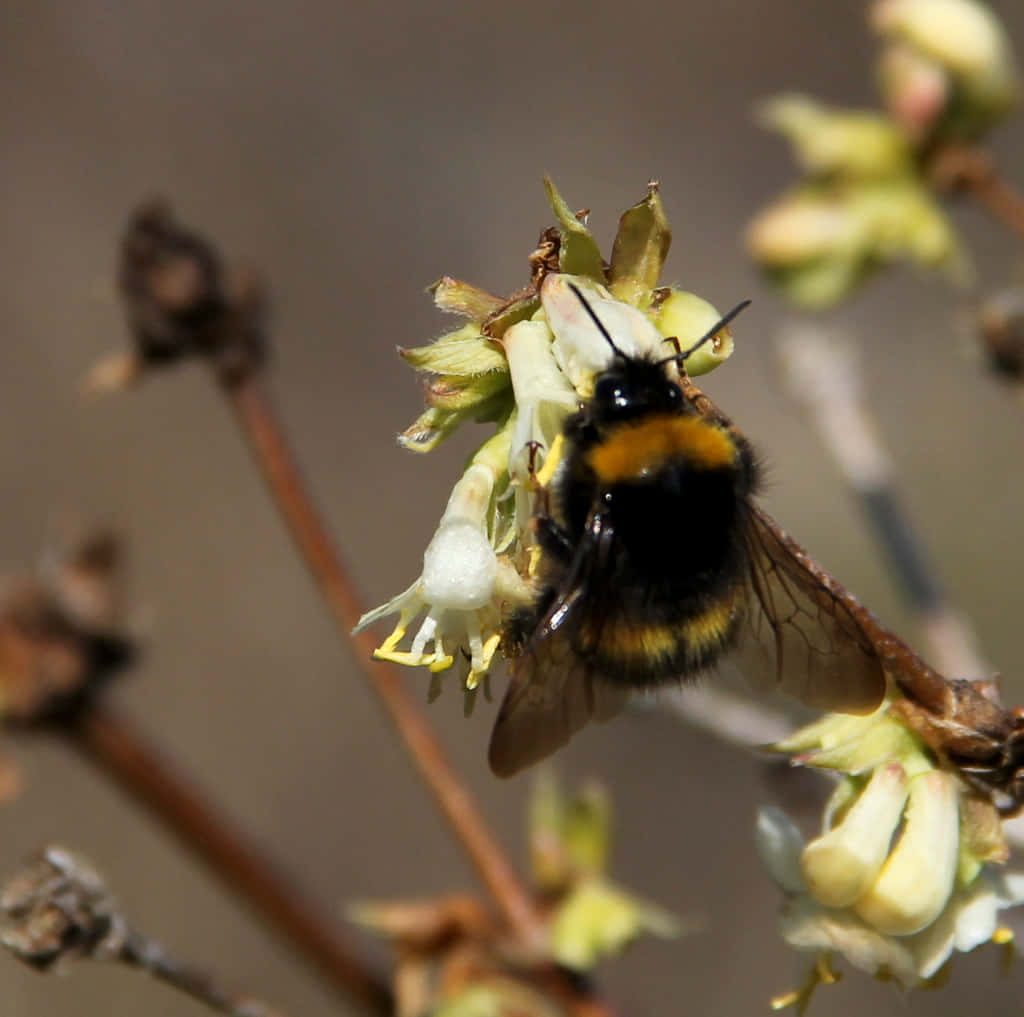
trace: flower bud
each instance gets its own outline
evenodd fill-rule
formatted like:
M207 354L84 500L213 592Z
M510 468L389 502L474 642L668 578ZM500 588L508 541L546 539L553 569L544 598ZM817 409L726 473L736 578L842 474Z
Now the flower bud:
M434 536L424 553L424 567L422 577L422 597L439 608L466 611L482 608L491 600L497 573L497 558L484 530L486 515L493 489L494 478L490 471L480 465L472 465L456 485Z
M677 338L681 350L685 353L689 347L698 341L721 320L721 316L711 303L694 294L673 289L669 296L661 303L655 320L659 330L664 336ZM727 326L718 332L713 339L704 344L685 360L686 372L693 377L708 373L726 361L733 354L734 344L731 328Z
M855 904L855 911L869 924L883 933L899 936L911 935L931 924L943 910L952 892L959 850L959 812L956 777L941 771L932 771L917 778L911 783L905 828L872 888Z
M801 859L803 873L808 890L818 901L829 907L843 907L851 905L861 897L878 875L889 852L893 835L899 823L908 794L907 772L897 762L877 769L865 789L837 826L806 846Z
M852 208L842 197L814 188L800 188L783 197L761 212L750 225L747 235L747 246L754 259L768 267L785 267L802 264L817 259L850 255L860 245L865 226L854 217Z
M874 113L851 110L832 110L805 96L785 95L771 100L762 107L760 118L763 124L782 132L794 146L798 160L807 172L813 175L838 175L863 178L879 178L907 172L911 169L910 153L903 135L888 118Z
M874 26L886 38L907 48L948 76L952 85L942 120L935 126L947 134L970 138L999 120L1014 108L1019 98L1019 80L1010 45L1003 27L990 9L974 0L876 0L872 15ZM891 91L898 83L890 67L882 79L891 108L906 100L906 96ZM901 87L909 87L904 76Z
M951 83L949 77L940 67L905 44L893 44L884 50L880 60L878 78L883 100L889 113L913 142L920 143L935 131L950 99Z

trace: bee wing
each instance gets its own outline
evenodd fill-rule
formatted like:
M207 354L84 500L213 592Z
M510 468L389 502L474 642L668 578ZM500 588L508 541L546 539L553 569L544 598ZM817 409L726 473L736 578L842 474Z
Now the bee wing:
M607 720L620 711L626 702L628 691L603 680L584 664L571 647L563 630L558 630L536 647L528 648L513 662L511 680L492 733L489 750L489 763L496 776L508 777L554 753L591 720Z
M768 681L813 708L866 714L880 705L886 689L885 671L876 641L881 627L857 600L822 569L762 510L753 506L747 532L751 561L750 592L747 598L746 628L732 657L749 682L756 684Z
M593 511L556 597L522 652L510 662L511 678L490 738L489 761L493 773L506 778L554 753L592 719L604 721L619 713L628 698L628 691L604 679L583 661L573 647L571 635L576 610L585 588L601 588L614 534L603 514Z

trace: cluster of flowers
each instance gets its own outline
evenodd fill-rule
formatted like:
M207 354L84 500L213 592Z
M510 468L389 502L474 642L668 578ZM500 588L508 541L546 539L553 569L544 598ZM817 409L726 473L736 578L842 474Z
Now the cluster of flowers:
M671 287L656 288L671 238L656 186L622 216L610 261L606 265L584 221L572 213L549 181L548 194L559 224L557 244L560 272L546 275L540 287L508 302L446 277L431 290L439 308L464 314L471 321L425 347L400 351L405 360L427 376L425 413L398 438L403 447L427 453L466 420L494 421L496 432L477 449L455 487L425 553L422 573L408 589L361 619L361 628L391 614L399 621L375 653L378 657L440 673L458 665L465 688L473 692L501 654L501 620L510 607L529 601L535 560L529 528L535 494L531 473L540 470L566 419L591 392L593 376L607 361L608 349L569 284L575 285L626 353L661 349L669 336L686 346L721 320L716 308L695 294ZM690 375L706 373L731 356L733 340L725 330L686 362Z
M780 931L792 946L818 955L806 984L780 1001L802 1007L818 982L830 980L829 954L836 953L877 978L892 979L909 988L938 983L954 951L969 951L985 943L1012 944L1013 934L997 920L1000 910L1024 902L1024 873L1003 870L1009 854L1001 817L988 795L973 790L958 774L942 766L900 719L889 701L866 718L832 714L804 728L774 747L797 763L831 771L840 778L825 810L822 834L807 844L794 823L779 808L763 808L758 820L758 844L764 862L785 896Z
M931 176L943 152L960 143L973 141L1011 113L1019 99L1020 85L1011 49L1001 25L988 8L974 0L875 0L870 9L872 24L883 39L878 81L887 113L829 108L803 96L783 96L764 105L762 122L784 134L792 144L805 179L758 215L747 234L749 251L789 300L804 307L829 307L850 293L874 268L899 258L946 271L954 278L965 278L967 264L952 226L936 200Z
M401 351L404 359L426 375L427 409L398 439L406 448L428 452L465 420L493 421L495 431L476 451L457 482L424 557L422 573L406 591L362 618L361 626L396 613L399 621L376 652L379 657L442 674L461 662L463 684L472 693L502 655L502 617L509 607L529 599L534 558L529 527L536 479L543 481L545 453L554 461L564 419L590 394L594 376L607 359L607 349L569 285L577 286L626 353L657 349L670 336L687 345L720 320L715 308L690 292L657 287L670 236L656 188L622 216L611 259L605 263L582 218L575 216L549 183L549 196L560 227L551 237L561 271L546 273L541 284L506 302L455 280L444 279L432 289L438 307L464 314L470 322L425 347ZM811 976L802 988L777 1002L803 1007L815 985L832 977L828 958L836 952L864 971L911 986L933 983L954 951L1013 939L998 923L999 910L1024 901L1024 876L1000 870L1008 855L1001 817L989 797L975 790L907 728L890 698L870 717L828 716L776 746L796 763L833 771L840 779L825 812L822 834L808 843L782 811L766 808L759 817L758 840L766 865L785 895L780 930L791 946L817 954ZM550 925L555 955L568 966L585 968L642 930L668 928L662 917L599 879L601 865L576 858L566 869L564 845L573 822L549 793L535 814L536 847L550 841L563 845L554 870L535 849L538 882L559 886L559 908ZM706 373L732 354L732 337L724 331L686 363L691 374ZM604 838L604 824L589 813L583 855ZM543 835L545 823L561 833Z

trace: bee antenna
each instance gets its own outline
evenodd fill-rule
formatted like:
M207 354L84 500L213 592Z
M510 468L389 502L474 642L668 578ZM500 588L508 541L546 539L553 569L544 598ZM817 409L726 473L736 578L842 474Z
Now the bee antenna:
M625 357L625 355L615 344L608 330L600 320L593 309L577 286L572 283L568 283L569 287L578 299L599 331L607 341L616 355L620 357Z
M724 328L751 304L752 300L748 299L741 302L723 317L703 336L685 351L666 358L658 363L666 363L674 361L684 361Z

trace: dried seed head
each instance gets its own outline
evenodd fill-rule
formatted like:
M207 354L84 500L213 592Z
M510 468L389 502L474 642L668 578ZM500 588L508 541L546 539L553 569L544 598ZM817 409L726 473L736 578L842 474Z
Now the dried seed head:
M193 355L209 358L224 383L231 385L261 366L266 356L266 290L251 270L227 271L214 247L206 239L180 226L167 203L152 200L139 208L130 219L121 243L119 286L138 361L143 368L161 366ZM105 373L96 379L97 388L107 378Z
M101 876L84 858L59 846L48 846L6 882L0 890L0 942L19 959L41 969L48 969L82 956L100 959L116 956L124 946L128 931Z

